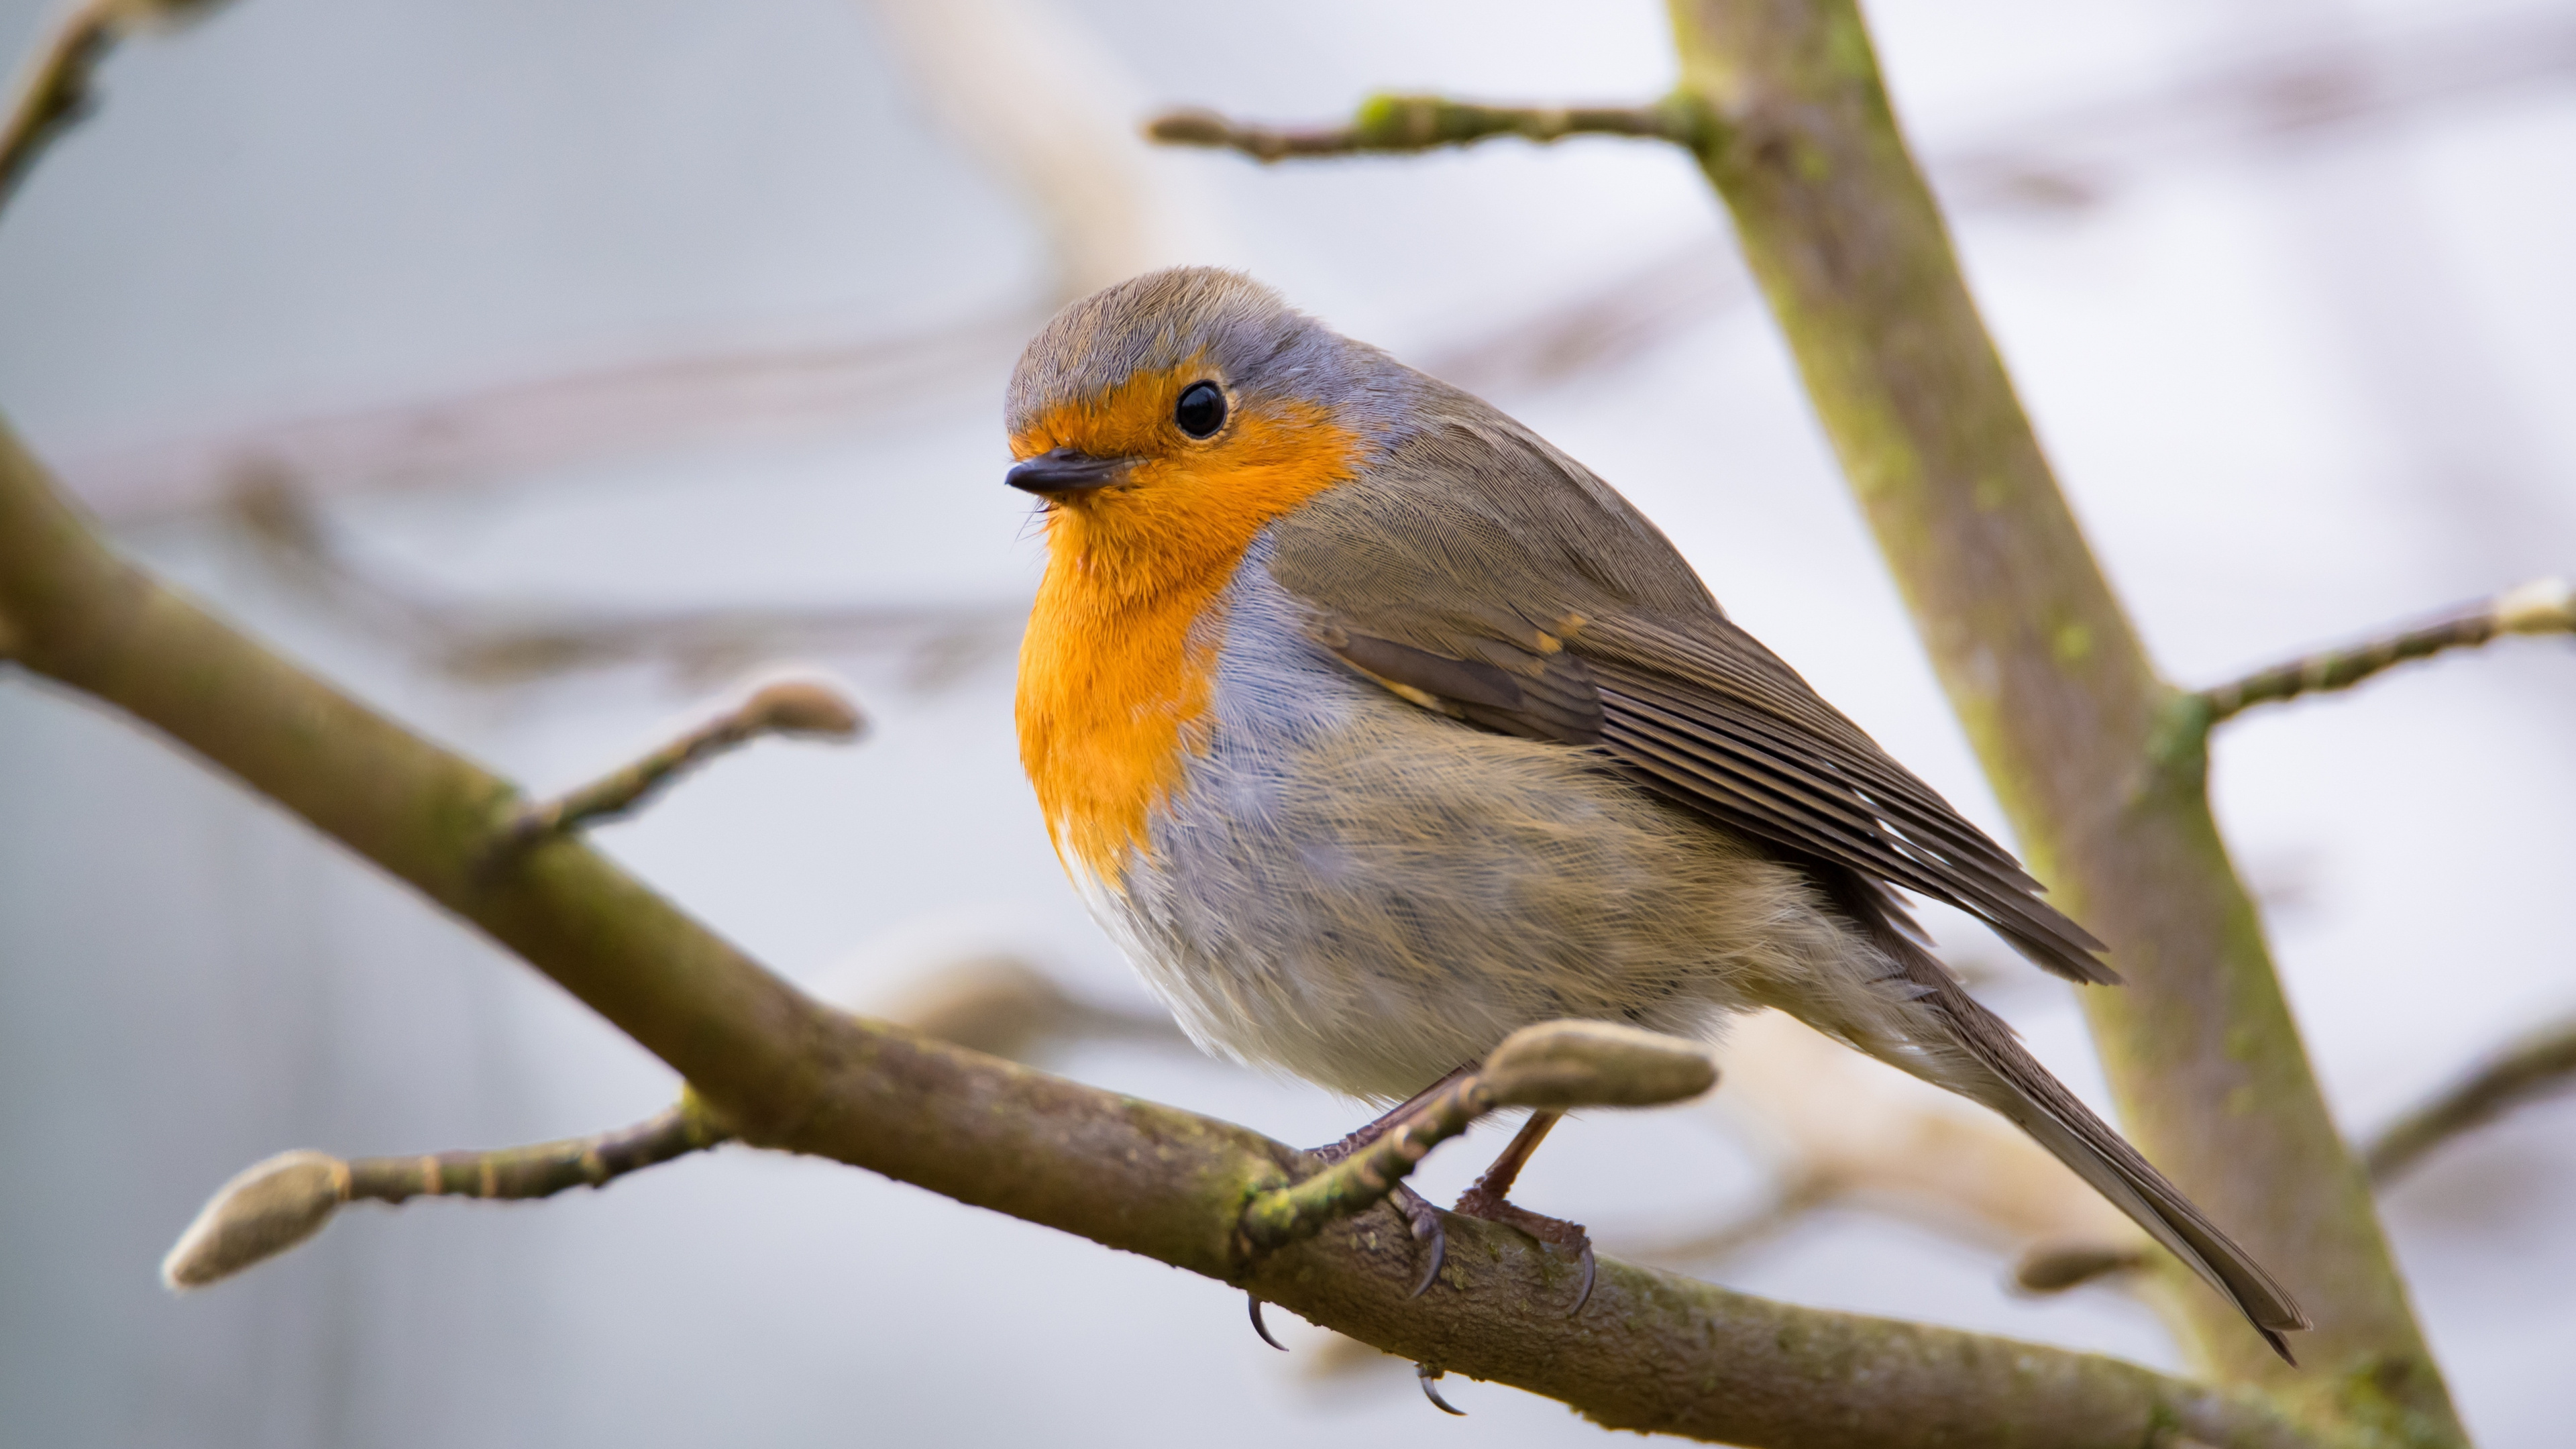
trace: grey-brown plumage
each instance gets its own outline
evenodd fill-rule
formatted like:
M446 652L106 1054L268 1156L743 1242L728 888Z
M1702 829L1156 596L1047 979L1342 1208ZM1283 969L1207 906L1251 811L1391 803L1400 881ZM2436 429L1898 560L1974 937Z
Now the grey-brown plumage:
M1033 346L1012 391L1014 420L1118 386L1120 366L1178 367L1224 386L1237 409L1314 408L1366 443L1355 474L1266 523L1195 630L1216 662L1207 719L1141 849L1111 869L1074 861L1100 912L1199 1040L1368 1097L1399 1098L1535 1019L1589 1015L1699 1031L1730 1012L1767 1005L2012 1119L2232 1301L2286 1358L2281 1331L2308 1326L2289 1296L2117 1134L2052 1078L1928 951L1893 890L1906 889L1976 914L2041 967L2081 983L2114 982L2095 937L2047 903L2028 872L1730 620L1666 539L1607 484L1492 407L1334 334L1240 278L1192 271L1150 277L1077 305ZM1072 339L1114 361L1089 371Z

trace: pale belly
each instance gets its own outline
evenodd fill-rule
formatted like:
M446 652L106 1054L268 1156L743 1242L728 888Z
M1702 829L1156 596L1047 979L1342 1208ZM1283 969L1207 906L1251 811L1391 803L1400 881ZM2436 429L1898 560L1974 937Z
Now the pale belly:
M1559 1017L1610 1019L1693 1035L1836 955L1840 940L1795 872L1751 854L1733 835L1618 778L1587 751L1491 734L1415 707L1344 669L1306 641L1257 564L1237 578L1212 706L1207 750L1191 758L1181 787L1150 816L1150 848L1129 861L1120 882L1084 881L1092 906L1196 1041L1220 1053L1371 1099L1399 1098L1484 1053L1516 1027Z

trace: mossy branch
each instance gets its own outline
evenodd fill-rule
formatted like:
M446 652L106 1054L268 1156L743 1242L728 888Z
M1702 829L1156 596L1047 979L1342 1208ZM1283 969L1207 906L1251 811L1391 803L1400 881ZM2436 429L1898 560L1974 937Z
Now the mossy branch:
M1313 127L1277 127L1242 123L1203 109L1178 110L1153 118L1144 128L1147 138L1162 144L1233 150L1267 163L1285 159L1419 152L1461 146L1506 136L1545 144L1581 134L1659 139L1694 146L1704 139L1706 114L1686 98L1676 97L1646 105L1570 107L1496 106L1423 95L1379 94L1365 100L1348 123Z
M2546 578L2525 583L2485 601L2426 623L2276 665L2197 693L2208 725L2219 724L2256 705L2285 701L2315 693L2347 689L2396 666L2453 650L2481 646L2508 635L2576 634L2576 591L2566 579Z
M1509 1228L1449 1218L1451 1268L1468 1286L1409 1301L1413 1243L1386 1208L1334 1221L1310 1240L1251 1256L1239 1230L1245 1205L1291 1182L1295 1153L1246 1129L1079 1085L826 1008L779 980L572 836L551 835L492 863L518 812L510 786L378 715L248 640L105 548L11 434L0 430L0 602L22 667L143 723L315 825L534 965L680 1072L717 1120L747 1142L832 1158L1215 1278L1392 1353L1561 1399L1602 1423L1742 1444L1888 1449L2005 1440L2127 1448L2172 1425L2211 1446L2313 1445L2264 1404L2103 1358L1937 1328L1781 1305L1608 1260L1582 1319L1558 1317L1567 1267Z
M2271 963L2251 898L2233 869L2202 790L2136 786L2168 696L2068 507L1962 277L1941 212L1899 129L1855 0L1670 0L1685 92L1716 118L1695 157L1733 217L1744 255L1786 336L1822 422L2026 856L2069 912L2109 942L2127 987L2085 993L2086 1008L2129 1134L2147 1154L2294 1291L2319 1322L2301 1354L2325 1373L2288 1370L2207 1294L2174 1298L2194 1357L2223 1381L2269 1386L2321 1421L2411 1444L2460 1444L2464 1436L2395 1270L2361 1170L2334 1129Z
M1326 1170L1293 1185L1261 1194L1248 1204L1241 1219L1245 1239L1257 1251L1272 1251L1312 1236L1332 1222L1365 1210L1388 1197L1434 1147L1462 1133L1489 1111L1519 1107L1561 1112L1585 1107L1662 1105L1700 1095L1715 1085L1716 1072L1705 1051L1692 1043L1610 1023L1563 1021L1525 1027L1502 1042L1479 1069L1444 1083L1407 1116Z

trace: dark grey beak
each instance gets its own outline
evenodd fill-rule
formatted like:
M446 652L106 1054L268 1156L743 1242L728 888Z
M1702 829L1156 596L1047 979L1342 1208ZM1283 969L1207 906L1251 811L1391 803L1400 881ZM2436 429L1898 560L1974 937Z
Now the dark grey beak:
M1066 448L1059 448L1018 464L1007 472L1006 480L1011 486L1034 494L1052 495L1085 491L1117 482L1132 461L1124 458L1097 458Z

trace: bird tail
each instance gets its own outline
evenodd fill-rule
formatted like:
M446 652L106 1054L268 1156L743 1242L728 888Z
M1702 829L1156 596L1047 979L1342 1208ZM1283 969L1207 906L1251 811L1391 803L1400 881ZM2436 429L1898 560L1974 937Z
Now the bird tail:
M1937 1008L1955 1021L1959 1043L1982 1070L1985 1082L1952 1084L2016 1124L2235 1305L2283 1360L2296 1363L2281 1334L2312 1326L2288 1292L2131 1145L2075 1097L2009 1035L2010 1028L1961 991L1965 1014L1941 1002Z
M1915 1007L1942 1022L1959 1053L1909 1051L1887 1055L1891 1063L1991 1108L2018 1126L2230 1301L2284 1361L2295 1363L2282 1333L2312 1327L2306 1315L2278 1283L2120 1135L2080 1101L2021 1045L2010 1026L1969 995L1954 974L1889 918L1895 906L1879 901L1841 900L1918 994Z

